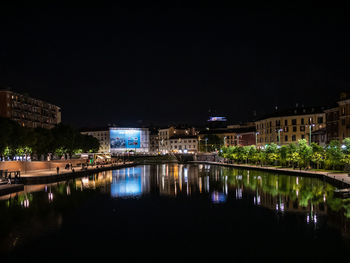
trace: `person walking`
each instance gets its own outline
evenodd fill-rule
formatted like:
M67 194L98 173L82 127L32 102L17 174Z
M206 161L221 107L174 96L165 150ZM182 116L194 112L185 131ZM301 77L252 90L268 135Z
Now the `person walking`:
M58 175L59 173L59 166L56 167L57 173Z

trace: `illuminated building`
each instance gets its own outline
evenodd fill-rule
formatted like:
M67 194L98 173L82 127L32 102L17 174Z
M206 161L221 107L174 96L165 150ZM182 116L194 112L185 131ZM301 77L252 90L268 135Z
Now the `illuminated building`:
M339 140L341 141L346 138L350 136L350 94L348 93L342 93L340 96L341 101L338 101L339 109L338 115L339 119L338 126L338 132Z
M264 146L267 144L273 143L282 145L286 144L295 143L301 139L306 139L309 143L310 137L310 131L313 132L326 128L326 116L324 107L315 108L305 108L301 107L301 108L290 109L288 110L276 112L260 119L255 122L256 126L256 140L258 146ZM325 142L327 138L323 137L321 141Z
M90 135L98 139L100 143L100 147L99 152L115 154L120 153L131 152L144 153L149 152L149 128L133 128L111 127L108 128L103 128L84 130L80 133Z
M98 152L103 153L109 153L110 151L110 135L108 126L103 128L98 128L85 130L81 131L81 134L89 135L94 137L99 140L100 146Z
M159 143L159 151L164 153L173 152L187 152L196 152L198 149L198 139L197 132L194 128L190 128L178 126L169 126L171 127L161 129L158 131Z
M200 131L199 135L201 143L201 144L205 143L205 139L210 135L214 135L219 137L222 142L225 146L237 146L239 145L244 146L251 145L255 144L255 127L249 126L251 127L236 128L232 128L212 129L208 129ZM229 126L232 127L234 126Z
M327 142L325 143L329 144L330 141L335 140L339 140L339 107L333 107L329 109L327 109L325 110L326 118L326 128Z
M32 98L26 95L17 93L12 91L8 89L9 90L0 90L0 117L8 118L18 123L24 127L35 128L37 127L50 129L61 122L61 109L57 106L44 101L39 99Z

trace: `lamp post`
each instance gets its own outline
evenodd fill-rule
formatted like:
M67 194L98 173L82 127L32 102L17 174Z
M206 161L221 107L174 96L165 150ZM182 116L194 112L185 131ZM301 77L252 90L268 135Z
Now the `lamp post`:
M257 148L257 136L259 133L260 132L255 132L255 139L256 143L255 145Z
M224 147L226 147L226 136L224 136Z
M312 127L316 126L314 125L316 124L310 124L309 127L309 145L311 145L311 139Z
M280 128L279 130L278 128L278 141L279 147L281 145L280 134L281 130L282 131L284 130Z
M208 152L207 149L207 144L208 138L205 138L205 142L206 152Z

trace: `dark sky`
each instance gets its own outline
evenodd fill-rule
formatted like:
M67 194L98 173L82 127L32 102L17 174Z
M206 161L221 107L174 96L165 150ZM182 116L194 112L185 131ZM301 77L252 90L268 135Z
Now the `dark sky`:
M332 104L337 100L341 91L349 89L350 75L350 57L349 24L345 8L333 9L326 7L322 9L306 5L272 6L256 6L251 3L247 6L218 8L204 4L195 8L184 8L174 2L172 9L156 5L143 8L131 0L132 6L63 6L57 5L12 7L0 5L0 84L10 86L17 90L46 100L62 107L63 121L78 126L98 126L110 123L121 124L132 124L141 121L163 124L171 121L198 124L206 120L209 108L214 109L221 115L226 115L231 122L250 119L255 109L258 115L271 112L276 105L280 108L292 106L296 103L307 105Z

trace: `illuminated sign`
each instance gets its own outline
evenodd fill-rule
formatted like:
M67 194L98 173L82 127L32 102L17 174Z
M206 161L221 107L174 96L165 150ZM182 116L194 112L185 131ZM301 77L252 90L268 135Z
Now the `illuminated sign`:
M116 149L120 148L125 149L131 149L140 148L141 136L141 130L135 129L111 129L110 132L110 145L111 149Z
M227 121L226 117L210 117L208 121Z

